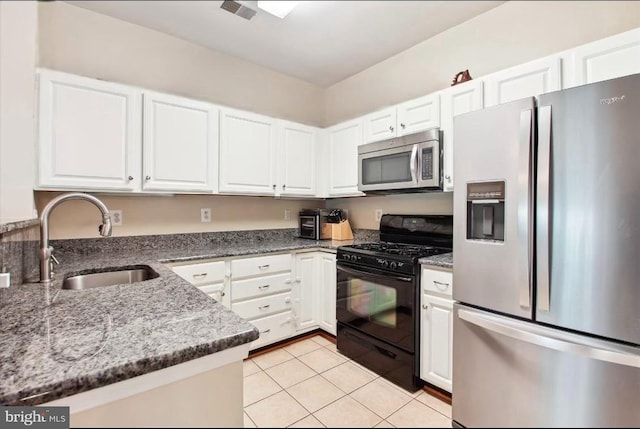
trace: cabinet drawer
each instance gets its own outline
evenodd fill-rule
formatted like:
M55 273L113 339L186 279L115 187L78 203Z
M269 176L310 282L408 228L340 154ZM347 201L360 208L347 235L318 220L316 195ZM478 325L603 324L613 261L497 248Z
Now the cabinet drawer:
M449 296L452 296L453 283L452 282L452 273L447 271L443 271L423 268L422 271L421 281L422 291L427 293L433 292Z
M292 306L291 292L288 292L280 294L267 296L240 302L234 302L232 305L232 310L245 319L252 319L282 311L291 310Z
M223 282L225 278L225 261L217 261L215 262L210 262L198 264L193 264L173 267L174 272L187 281L196 286L206 284L217 282Z
M284 271L290 271L292 268L292 256L289 254L282 254L280 255L272 255L242 259L238 259L231 261L231 272L233 278L247 277L251 276L269 274Z
M290 273L285 273L242 280L233 280L231 288L232 292L232 299L235 301L264 296L290 290L292 281L291 278L292 274Z
M291 311L253 320L251 322L259 331L260 335L258 339L252 342L250 348L253 349L269 344L282 339L287 338L293 335L294 328Z

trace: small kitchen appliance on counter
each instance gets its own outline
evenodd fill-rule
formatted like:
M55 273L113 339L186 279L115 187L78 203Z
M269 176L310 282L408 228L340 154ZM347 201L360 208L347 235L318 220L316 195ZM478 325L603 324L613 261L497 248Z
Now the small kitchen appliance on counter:
M419 376L419 328L420 258L451 252L453 239L453 215L396 215L384 214L380 222L380 241L354 245L340 246L337 250L337 295L336 306L337 328L337 347L340 352L407 390L415 391L422 386Z
M329 216L333 210L329 209L324 209L319 208L315 209L302 209L299 213L299 237L315 240L331 239L332 228L329 222Z

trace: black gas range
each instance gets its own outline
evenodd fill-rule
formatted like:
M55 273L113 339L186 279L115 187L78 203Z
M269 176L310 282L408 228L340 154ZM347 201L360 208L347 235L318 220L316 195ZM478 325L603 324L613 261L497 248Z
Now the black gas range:
M414 391L421 387L422 383L419 378L419 337L420 329L419 310L420 258L451 252L453 233L453 217L448 215L383 215L380 224L380 241L339 247L337 251L337 293L336 312L338 325L337 334L337 347L340 352L408 390Z

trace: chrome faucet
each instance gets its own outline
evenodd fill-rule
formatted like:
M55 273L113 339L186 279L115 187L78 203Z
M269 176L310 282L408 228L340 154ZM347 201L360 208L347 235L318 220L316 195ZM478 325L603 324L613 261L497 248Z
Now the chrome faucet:
M70 200L85 200L90 202L99 208L102 214L102 223L98 229L101 236L110 236L112 228L110 214L105 204L97 198L91 195L83 193L68 193L59 196L50 201L44 208L40 217L40 282L45 283L52 281L52 265L54 261L57 263L56 259L53 255L53 247L49 246L49 217L50 213L56 206L65 201Z

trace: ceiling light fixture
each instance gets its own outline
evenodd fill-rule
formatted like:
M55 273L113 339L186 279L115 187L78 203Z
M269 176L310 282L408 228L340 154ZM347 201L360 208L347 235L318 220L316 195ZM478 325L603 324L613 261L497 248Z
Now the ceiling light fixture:
M284 18L288 14L298 5L299 1L257 1L257 7L271 14L280 18Z

